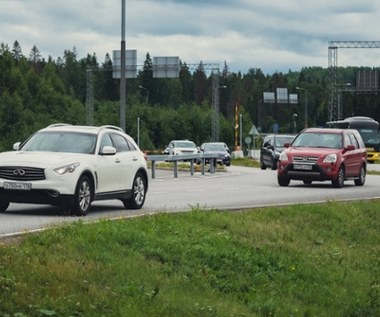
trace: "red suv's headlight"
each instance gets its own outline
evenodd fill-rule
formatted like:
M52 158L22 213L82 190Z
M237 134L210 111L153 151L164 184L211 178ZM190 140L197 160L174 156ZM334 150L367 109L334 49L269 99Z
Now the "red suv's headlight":
M337 160L337 154L333 153L335 154L330 154L325 157L323 161L325 163L335 163Z

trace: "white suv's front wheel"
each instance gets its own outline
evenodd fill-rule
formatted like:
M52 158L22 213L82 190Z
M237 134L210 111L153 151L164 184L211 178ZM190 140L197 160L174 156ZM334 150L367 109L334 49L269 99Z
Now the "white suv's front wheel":
M74 201L72 206L71 207L71 211L77 215L80 216L85 216L89 211L91 206L92 196L92 184L88 177L86 176L82 176L79 180L77 184L76 191L74 197Z
M123 203L126 209L141 209L144 204L146 195L147 187L147 183L145 178L142 173L138 172L135 177L133 182L132 193L131 197L129 199L123 200Z

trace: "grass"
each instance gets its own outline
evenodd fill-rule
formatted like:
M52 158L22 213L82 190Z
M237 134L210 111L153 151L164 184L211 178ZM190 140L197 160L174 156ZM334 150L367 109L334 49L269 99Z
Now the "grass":
M342 316L352 317L380 315L379 282L380 273L379 200L342 203L331 202L321 205L299 205L284 207L260 208L242 212L207 211L196 209L187 213L163 214L116 221L104 221L94 224L85 224L81 221L24 237L20 241L0 244L0 316L22 317L27 316L166 316L215 316L219 317L244 316Z
M246 157L244 158L236 158L231 160L231 164L236 166L253 167L260 167L260 163L258 160L251 158Z

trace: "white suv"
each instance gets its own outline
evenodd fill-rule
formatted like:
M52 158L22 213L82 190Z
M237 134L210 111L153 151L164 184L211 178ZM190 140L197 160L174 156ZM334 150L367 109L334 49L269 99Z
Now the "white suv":
M126 208L139 209L144 205L148 184L148 178L146 158L133 139L120 128L113 126L92 127L88 126L76 126L65 124L54 124L35 133L24 142L15 143L13 147L15 151L0 153L0 211L5 211L11 202L22 203L35 203L67 206L74 213L78 215L86 215L90 209L92 201L96 200L115 199L121 200Z
M185 140L174 140L169 143L169 145L164 149L164 154L172 155L193 154L199 153L199 150L196 145L193 141Z

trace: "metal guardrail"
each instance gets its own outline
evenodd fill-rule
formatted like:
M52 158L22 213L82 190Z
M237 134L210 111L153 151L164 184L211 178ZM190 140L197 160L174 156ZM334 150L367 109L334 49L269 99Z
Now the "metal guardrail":
M195 154L171 155L148 155L146 158L152 162L152 168L151 166L152 174L152 178L156 178L155 177L156 162L160 161L169 162L174 162L174 177L178 179L178 162L183 161L190 161L190 174L194 176L194 164L200 161L201 163L201 172L203 176L205 173L205 168L206 162L205 164L206 159L210 159L210 171L212 174L215 173L216 167L213 159L216 159L220 156L217 154L210 154L199 153Z

